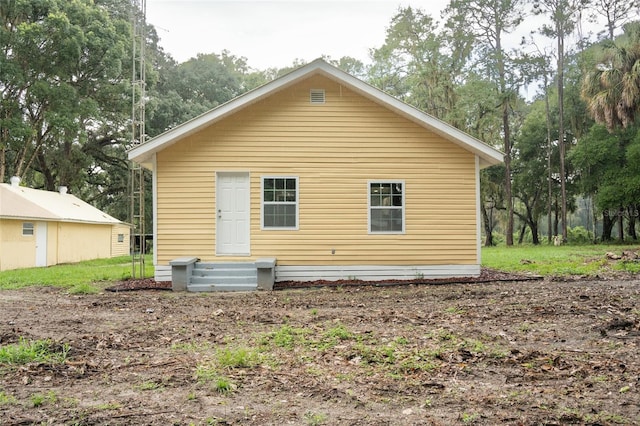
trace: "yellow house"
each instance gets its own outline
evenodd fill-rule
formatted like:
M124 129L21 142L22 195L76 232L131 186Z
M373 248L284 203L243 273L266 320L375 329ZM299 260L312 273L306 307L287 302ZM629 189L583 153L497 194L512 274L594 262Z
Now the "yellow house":
M204 270L230 268L236 263L274 264L275 281L355 278L365 280L397 278L473 276L480 274L480 203L479 170L501 162L503 153L443 122L400 101L319 59L179 126L129 151L129 158L153 171L154 259L156 280L172 280L172 267L198 262L185 283L190 290L215 290L217 285L203 282ZM224 280L231 281L232 272Z
M59 192L44 191L19 186L19 178L13 177L10 184L0 183L0 271L22 268L47 266L93 259L114 257L128 254L130 245L130 226L106 214L67 192L63 186Z

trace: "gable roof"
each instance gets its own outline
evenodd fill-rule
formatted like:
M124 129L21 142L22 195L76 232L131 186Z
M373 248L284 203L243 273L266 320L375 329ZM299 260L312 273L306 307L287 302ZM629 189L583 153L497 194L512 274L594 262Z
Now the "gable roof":
M321 59L318 59L266 84L244 94L180 125L130 150L128 154L129 159L141 164L147 168L152 169L151 159L153 154L160 151L186 137L227 117L244 108L291 86L313 75L322 75L347 87L355 92L412 121L473 153L479 157L481 168L502 163L504 154L487 144L450 125L403 102L345 72Z
M8 219L36 220L104 224L121 224L122 222L85 202L71 194L40 190L4 183L0 183L0 218Z

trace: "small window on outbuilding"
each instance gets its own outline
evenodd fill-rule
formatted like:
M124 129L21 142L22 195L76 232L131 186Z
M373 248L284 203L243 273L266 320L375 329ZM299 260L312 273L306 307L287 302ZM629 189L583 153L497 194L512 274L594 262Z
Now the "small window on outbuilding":
M325 90L323 89L311 89L310 92L310 103L313 104L324 104L325 102Z
M123 243L124 241L124 234L120 233L121 234L118 234L117 238L117 242L119 243Z
M34 234L34 224L30 222L24 222L22 228L22 235L25 236L33 236Z

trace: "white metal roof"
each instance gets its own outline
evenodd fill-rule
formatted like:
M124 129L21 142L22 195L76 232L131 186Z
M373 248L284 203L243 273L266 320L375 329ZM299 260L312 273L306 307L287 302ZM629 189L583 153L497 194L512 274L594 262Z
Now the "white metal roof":
M0 218L7 219L35 220L107 224L121 224L122 222L85 202L71 194L33 189L0 182Z
M310 63L213 109L166 132L130 150L128 154L129 159L139 163L150 169L152 168L151 158L153 154L206 127L248 106L297 83L302 80L317 74L322 75L343 85L365 97L395 112L473 153L480 158L480 164L482 168L501 163L504 156L502 152L454 127L401 101L333 66L320 58Z

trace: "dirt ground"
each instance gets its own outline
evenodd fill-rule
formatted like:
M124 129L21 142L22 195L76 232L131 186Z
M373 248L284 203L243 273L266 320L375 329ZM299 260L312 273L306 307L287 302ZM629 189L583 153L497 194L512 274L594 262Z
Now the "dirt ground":
M14 344L21 340L51 339L53 352L69 345L64 363L0 364L0 425L50 424L225 425L440 425L465 424L546 425L583 424L640 424L640 352L640 276L614 279L558 281L551 280L431 285L376 286L347 286L256 292L193 294L159 291L105 292L94 295L69 295L62 289L36 288L0 292L0 347Z

